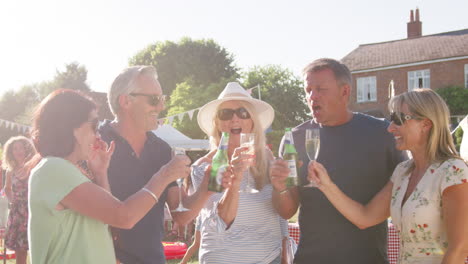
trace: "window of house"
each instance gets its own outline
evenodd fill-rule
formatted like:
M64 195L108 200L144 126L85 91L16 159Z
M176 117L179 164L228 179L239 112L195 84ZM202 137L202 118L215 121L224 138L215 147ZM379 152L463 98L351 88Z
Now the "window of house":
M365 77L357 78L357 102L359 103L364 102L368 102L377 101L376 79L375 75L369 77Z
M465 88L468 88L468 64L465 64L464 68L465 84Z
M408 91L410 91L419 88L430 88L430 71L431 70L427 69L426 70L412 71L408 72Z

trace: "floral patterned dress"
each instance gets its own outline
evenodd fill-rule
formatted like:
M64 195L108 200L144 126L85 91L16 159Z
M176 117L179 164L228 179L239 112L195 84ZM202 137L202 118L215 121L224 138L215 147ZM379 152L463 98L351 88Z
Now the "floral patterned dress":
M25 179L20 179L16 173L13 173L11 178L12 184L12 199L8 219L6 232L5 243L6 247L13 250L28 250L27 223L28 225L28 177L23 178Z
M468 168L464 161L457 159L450 159L442 163L433 164L428 168L410 196L402 206L402 201L407 189L410 177L407 171L413 161L410 160L400 163L395 170L391 179L393 186L391 204L391 212L392 220L398 231L400 236L400 247L399 264L430 264L441 263L448 246L447 232L444 226L442 210L442 195L444 190L448 187L460 184L466 184L468 180Z

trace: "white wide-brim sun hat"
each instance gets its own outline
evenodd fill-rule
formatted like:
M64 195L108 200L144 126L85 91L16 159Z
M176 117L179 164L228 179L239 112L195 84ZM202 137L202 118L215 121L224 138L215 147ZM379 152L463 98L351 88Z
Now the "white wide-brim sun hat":
M263 132L272 124L274 117L274 111L271 105L263 101L253 98L238 82L230 82L216 99L202 106L198 113L197 117L199 126L209 137L213 131L214 121L219 105L226 101L244 101L249 103L253 106L255 113L249 113L252 115L256 115L258 119Z

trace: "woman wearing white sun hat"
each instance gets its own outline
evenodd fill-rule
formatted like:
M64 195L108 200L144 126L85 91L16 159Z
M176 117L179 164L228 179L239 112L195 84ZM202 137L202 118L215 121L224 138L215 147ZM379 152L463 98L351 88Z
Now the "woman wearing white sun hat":
M271 124L274 118L274 110L269 104L251 97L249 93L236 82L230 82L216 100L209 102L201 108L198 114L198 122L201 129L210 137L212 149L207 155L195 162L192 172L193 181L195 188L199 187L202 181L205 169L210 164L220 140L221 132L229 132L228 156L231 164L231 184L223 192L213 194L200 214L201 232L201 245L199 253L200 263L281 263L282 240L287 236L287 222L278 215L274 209L271 201L272 187L269 181L268 170L269 161L273 159L272 153L266 148L265 139L265 131ZM255 133L255 156L241 153L247 149L240 146L240 133ZM254 193L242 192L247 185L248 179L258 192Z

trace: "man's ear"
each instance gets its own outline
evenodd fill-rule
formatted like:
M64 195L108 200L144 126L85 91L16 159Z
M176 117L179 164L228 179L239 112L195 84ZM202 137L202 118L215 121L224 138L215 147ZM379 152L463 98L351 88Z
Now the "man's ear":
M127 109L131 103L130 97L129 95L121 94L123 95L119 95L118 99L119 107L123 109Z
M346 84L342 85L342 91L341 91L343 96L347 96L349 98L351 95L351 88L349 84Z

